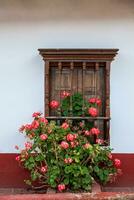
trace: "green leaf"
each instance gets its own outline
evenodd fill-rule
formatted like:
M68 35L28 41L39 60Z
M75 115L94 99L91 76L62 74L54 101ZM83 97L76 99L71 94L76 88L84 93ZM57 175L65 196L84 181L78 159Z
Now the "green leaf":
M29 180L24 180L24 181L27 185L31 186L32 182Z
M44 157L40 154L34 158L36 159L34 160L39 161L43 161L45 156Z
M99 172L99 167L97 166L95 166L94 169L95 172Z
M69 183L69 177L65 178L63 182L64 182L65 185L68 185Z
M30 157L29 160L29 162L33 163L34 162L35 162L33 157Z
M80 162L79 158L75 157L77 158L74 159L76 163L79 163Z
M30 163L32 164L27 165L27 169L31 170L35 167L35 163Z
M32 173L31 176L32 180L35 181L38 177L36 173Z
M71 170L69 166L66 166L65 169L65 173L68 174L72 171Z
M105 170L103 171L104 175L108 175L109 174L108 170Z
M82 108L78 106L75 106L74 109L76 110L80 110Z

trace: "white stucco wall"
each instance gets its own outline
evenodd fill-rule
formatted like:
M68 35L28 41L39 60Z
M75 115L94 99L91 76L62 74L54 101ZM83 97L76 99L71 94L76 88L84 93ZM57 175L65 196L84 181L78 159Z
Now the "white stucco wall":
M0 153L5 152L15 152L14 147L15 144L22 145L24 140L23 136L17 132L21 124L26 123L31 121L31 114L35 111L43 111L43 62L37 51L38 48L120 48L119 54L112 64L111 73L111 147L113 147L115 152L121 153L122 152L128 153L130 152L134 153L134 146L133 144L134 138L134 81L134 0L51 0L5 0L0 2Z

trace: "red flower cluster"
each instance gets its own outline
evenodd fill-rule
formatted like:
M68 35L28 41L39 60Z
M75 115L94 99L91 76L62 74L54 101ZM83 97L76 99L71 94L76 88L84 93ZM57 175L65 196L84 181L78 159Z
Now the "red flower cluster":
M46 173L47 171L47 166L42 166L40 170L42 173Z
M92 107L91 106L88 110L89 115L93 116L91 117L96 117L98 114L98 110L96 108Z
M39 127L40 123L40 122L46 124L48 124L48 120L46 118L42 117L40 117L41 113L39 112L35 112L32 114L32 118L33 116L35 118L31 124L22 125L19 129L19 132L23 132L25 130L26 131L30 131L34 129L37 129ZM30 133L32 134L29 134L29 138L33 138L34 137L34 133Z
M66 141L62 141L60 145L62 147L60 148L66 149L70 146L69 145Z
M26 150L30 150L32 147L32 143L30 142L26 142L25 145Z
M34 120L31 125L32 129L37 129L39 126L39 122L36 120Z
M87 101L91 104L93 104L92 106L88 108L87 106L86 109L87 109L86 112L88 111L88 114L92 117L97 117L98 115L98 111L96 107L96 106L100 106L101 104L101 100L98 98L92 97L94 98L91 98ZM60 105L60 103L58 101L54 100L52 100L49 105L50 105L51 109L57 109ZM65 91L61 92L61 97L64 98L68 97L72 94L68 93L70 92ZM62 104L61 105L62 107ZM81 125L82 127L82 124Z
M29 131L33 129L37 129L39 126L39 122L36 120L35 120L31 123L33 124L26 124L24 127L24 125L18 130L21 132L25 131L23 130Z
M118 159L117 158L113 159L113 157L111 153L109 153L108 156L109 159L112 160L113 160L114 165L116 168L120 168L121 164L121 161ZM120 171L120 170L119 169L119 171Z
M40 112L34 112L32 115L32 117L38 118L41 114Z
M25 126L23 125L19 128L19 132L23 132L25 130Z
M98 136L100 134L100 130L97 128L93 128L91 129L90 130L91 134Z
M20 156L16 156L15 160L18 161L20 161Z
M50 103L50 107L53 109L57 109L59 106L59 102L55 100L52 100Z
M108 156L108 157L111 161L113 157L111 153L109 153Z
M91 144L89 143L87 143L82 146L86 149L87 149L91 147Z
M83 123L85 122L80 122L79 125L82 129L83 128L85 124Z
M121 161L118 159L114 159L114 164L116 168L119 168L121 165Z
M48 120L46 118L42 117L41 117L40 116L39 121L43 123L48 124Z
M27 131L28 131L32 130L32 125L30 124L26 124L24 129ZM24 131L23 129L22 133Z
M27 135L30 139L34 138L35 134L33 131L32 133L31 133Z
M63 192L61 191L65 190L65 184L59 184L58 187L58 191Z
M67 165L69 162L69 164L73 162L73 159L71 158L65 158L64 161Z
M15 149L18 150L19 150L19 146L17 145L15 145Z
M90 136L91 134L92 133L88 130L85 130L84 133L86 136Z
M40 137L41 140L43 141L47 139L48 138L47 134L41 134Z
M77 138L77 135L75 134L71 134L71 133L66 136L67 141L72 141Z
M66 188L71 189L70 183L66 182L65 177L65 173L67 176L67 178L70 178L70 172L74 174L74 165L78 166L80 170L84 163L85 169L89 170L89 163L91 167L95 165L100 167L105 168L107 176L105 177L105 181L110 180L116 177L120 173L121 175L121 170L120 168L121 162L118 158L114 159L113 160L110 148L106 148L100 145L104 144L104 140L99 138L101 133L101 132L97 127L93 127L92 122L91 124L87 122L82 119L82 122L78 121L78 123L73 123L70 120L66 121L60 126L53 122L48 123L48 120L41 116L40 112L36 112L32 115L34 119L31 124L23 125L20 129L20 131L25 131L26 135L31 139L33 139L32 142L25 142L25 149L21 150L20 154L15 158L18 163L23 165L28 170L31 166L31 156L36 163L35 168L31 170L31 175L33 172L37 173L37 180L42 181L43 177L45 177L45 181L52 187L57 188L59 192L63 192ZM97 110L94 106L89 108L89 112L92 117L97 116ZM85 181L86 177L83 179L80 174L78 177L72 176L72 181L76 182L80 179ZM54 174L55 180L54 186L50 184L50 179ZM85 184L83 187L82 180L80 187L84 190ZM55 172L57 168L59 172L55 177ZM68 169L70 170L69 175L66 173ZM102 163L101 162L102 158L102 154L104 159ZM97 176L97 177L101 176L101 172ZM18 149L17 144L14 148ZM92 144L96 138L95 144ZM96 159L96 151L98 159ZM94 173L96 177L96 173L94 169ZM53 162L55 166L53 169ZM87 112L88 107L85 111ZM49 159L52 163L47 160ZM60 178L58 177L60 173ZM87 185L88 187L91 185Z
M98 98L92 97L94 98L91 98L87 101L92 104L97 104L98 106L101 105L101 100Z
M79 145L78 141L74 141L70 142L71 147L74 148Z
M97 137L100 133L100 130L97 128L94 127L89 130L85 130L84 133L86 136L96 135Z
M64 92L61 92L61 98L65 98L70 96L70 93L66 91L62 91Z
M65 122L61 125L62 128L66 130L67 129L69 128L69 124Z
M96 139L96 143L101 145L105 142L104 141L103 139Z
M62 141L60 145L61 147L61 148L65 149L69 148L69 145L70 144L70 147L74 148L75 147L79 145L79 142L76 140L74 139L77 139L78 135L76 134L68 133L66 137L66 140L68 141ZM69 143L67 142L71 142Z

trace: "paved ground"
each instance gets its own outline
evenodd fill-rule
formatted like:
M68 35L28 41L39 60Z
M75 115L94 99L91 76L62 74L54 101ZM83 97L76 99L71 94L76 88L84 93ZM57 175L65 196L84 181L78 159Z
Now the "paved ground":
M56 193L54 192L56 191L52 190L47 191L47 194L44 194L45 191L40 191L41 195L40 193L39 195L39 190L35 195L35 191L31 190L27 190L22 188L0 188L0 200L121 200L134 200L134 188L104 188L100 188L100 185L96 184L94 184L92 188L92 193ZM103 189L103 192L101 192L101 189ZM111 192L106 192L108 191L113 191Z
M121 200L134 200L134 193L120 193L106 192L102 192L100 193L85 193L77 194L69 193L65 193L47 194L18 194L14 195L6 194L1 194L0 196L0 200Z

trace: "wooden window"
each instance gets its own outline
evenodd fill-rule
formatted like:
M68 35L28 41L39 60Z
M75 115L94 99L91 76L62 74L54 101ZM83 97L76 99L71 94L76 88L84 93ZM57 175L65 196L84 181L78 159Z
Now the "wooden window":
M95 97L99 97L102 101L102 105L99 111L99 116L95 118L85 117L85 120L93 120L94 124L98 126L103 132L103 139L109 141L109 133L110 111L110 68L111 62L114 58L117 53L118 49L38 49L43 58L45 62L45 113L48 117L48 119L61 119L65 118L59 115L57 117L55 112L49 108L49 102L54 99L60 102L62 97L60 97L61 91L68 91L72 94L76 92L80 92L85 98ZM77 118L74 116L67 116L72 119Z

